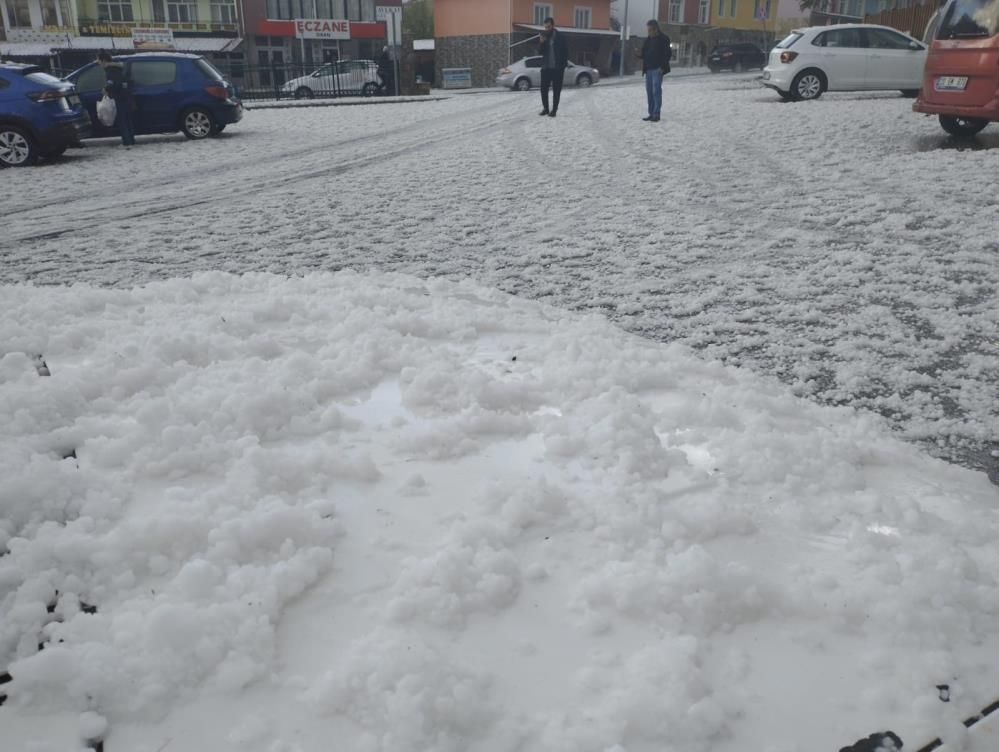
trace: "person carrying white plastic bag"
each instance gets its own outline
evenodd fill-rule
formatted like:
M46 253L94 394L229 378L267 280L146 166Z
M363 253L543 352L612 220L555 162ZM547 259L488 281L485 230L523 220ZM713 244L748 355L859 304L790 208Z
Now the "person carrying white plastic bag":
M106 77L105 96L113 101L115 112L115 116L112 122L114 126L118 128L124 146L128 147L135 144L133 117L133 101L131 85L125 74L125 66L120 62L114 61L109 53L103 50L98 53L97 62L103 67ZM98 118L105 124L104 119L98 111Z
M117 109L115 101L106 92L98 102L96 109L98 119L104 125L108 127L113 126L117 115Z

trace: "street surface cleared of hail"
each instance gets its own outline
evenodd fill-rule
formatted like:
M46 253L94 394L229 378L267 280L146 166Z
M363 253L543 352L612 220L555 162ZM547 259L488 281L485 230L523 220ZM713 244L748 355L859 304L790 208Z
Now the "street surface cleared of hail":
M127 287L205 270L266 271L294 275L316 270L369 269L465 279L572 310L601 312L624 329L661 341L679 341L714 359L775 377L818 403L851 406L882 415L899 435L932 454L999 477L999 208L994 179L999 170L999 125L988 128L971 146L954 142L898 93L828 94L811 103L784 103L749 76L679 76L666 81L663 122L643 123L645 90L634 84L565 91L558 119L538 118L538 93L494 92L415 102L357 106L254 109L217 139L189 143L180 135L141 138L129 152L110 140L97 141L51 165L5 171L0 281Z

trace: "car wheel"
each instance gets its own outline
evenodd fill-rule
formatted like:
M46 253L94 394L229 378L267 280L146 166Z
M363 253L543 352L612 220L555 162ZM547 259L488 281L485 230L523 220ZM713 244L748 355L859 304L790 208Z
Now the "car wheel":
M531 87L531 83L529 78L525 77L521 77L515 81L514 88L519 91L528 91Z
M17 167L30 165L37 161L38 155L33 142L29 135L20 129L10 125L0 125L0 166Z
M581 87L588 87L592 85L592 77L588 74L580 74L576 80L576 84Z
M800 100L808 100L817 99L825 90L826 84L825 79L820 71L813 69L808 69L799 73L794 79L790 90L795 99Z
M919 94L920 89L908 89L906 90L901 90L901 93L904 98L916 98Z
M187 138L194 140L198 140L206 138L216 132L216 127L213 116L205 109L198 107L187 109L182 115L181 120L181 130Z
M297 99L311 99L314 97L314 93L312 89L306 86L299 86L295 91L293 96Z
M364 84L361 91L361 95L365 97L371 97L375 96L378 92L379 88L378 84L373 82L369 82Z
M720 73L721 68L710 68L710 72L713 74L717 74Z
M956 116L940 115L939 120L941 127L948 133L957 137L973 137L988 125L988 120L977 118L965 118Z

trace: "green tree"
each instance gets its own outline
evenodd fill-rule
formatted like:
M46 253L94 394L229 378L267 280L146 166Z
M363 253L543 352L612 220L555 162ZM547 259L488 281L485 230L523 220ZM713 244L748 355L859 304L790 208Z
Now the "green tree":
M412 0L404 6L402 23L404 36L415 39L434 39L434 15L433 0Z

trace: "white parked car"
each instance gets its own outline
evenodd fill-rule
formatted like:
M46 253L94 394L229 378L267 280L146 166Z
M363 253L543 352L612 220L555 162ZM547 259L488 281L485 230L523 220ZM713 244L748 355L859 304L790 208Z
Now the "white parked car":
M497 75L496 81L497 85L523 91L529 90L533 87L540 87L540 79L542 56L531 56L519 60L500 70ZM575 85L585 87L599 81L599 71L594 68L574 64L570 61L565 71L562 85L569 86Z
M281 86L281 91L299 99L320 96L374 96L379 92L382 83L378 73L377 63L372 60L350 60L326 64L309 75L290 80Z
M844 24L806 28L793 31L772 50L762 76L763 85L776 90L786 100L813 100L826 91L900 90L905 96L915 97L921 88L923 69L927 55L927 46L914 38L892 28L874 25Z

